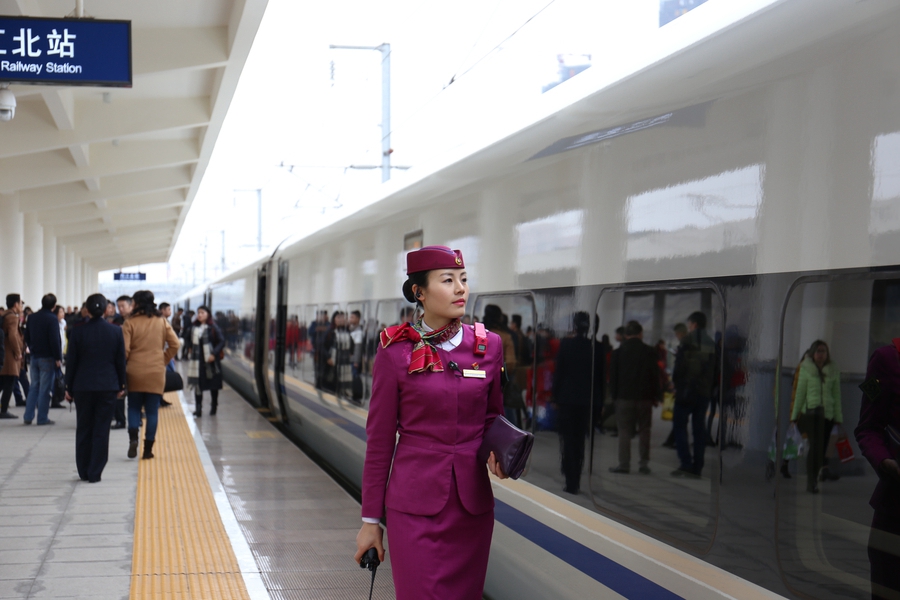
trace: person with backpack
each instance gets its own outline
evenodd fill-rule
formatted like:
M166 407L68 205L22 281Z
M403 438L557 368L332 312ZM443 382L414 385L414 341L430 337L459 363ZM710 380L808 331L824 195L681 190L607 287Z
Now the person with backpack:
M718 381L717 373L718 355L716 345L706 332L707 319L704 313L696 311L687 318L687 334L681 341L676 355L672 378L675 389L675 402L673 412L673 430L675 434L675 444L680 464L670 475L678 477L700 478L703 467L707 438L706 416ZM693 454L688 441L687 424L690 420L693 443Z

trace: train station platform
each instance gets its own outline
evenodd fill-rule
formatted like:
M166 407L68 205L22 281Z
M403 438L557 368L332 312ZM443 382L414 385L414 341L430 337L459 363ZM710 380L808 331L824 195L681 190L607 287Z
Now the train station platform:
M367 597L370 578L351 560L360 523L358 503L233 390L221 391L218 414L195 419L183 394L167 395L174 405L161 409L154 460L126 459L127 431L111 431L110 458L100 483L80 482L74 465L75 411L51 410L55 426L25 426L20 419L0 422L0 598L189 599L193 598L308 599ZM378 569L374 598L394 598L389 561Z

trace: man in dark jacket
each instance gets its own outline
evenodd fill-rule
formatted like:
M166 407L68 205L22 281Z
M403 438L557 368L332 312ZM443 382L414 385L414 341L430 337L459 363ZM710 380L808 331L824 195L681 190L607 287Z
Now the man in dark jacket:
M88 297L86 305L91 318L86 324L72 331L68 345L66 363L66 396L68 400L74 399L77 410L76 441L76 464L80 478L93 483L99 482L108 458L109 433L116 397L123 397L126 383L126 368L124 338L122 329L107 322L103 317L107 304L106 298L98 293Z
M23 418L25 424L31 424L37 411L37 425L51 425L55 423L47 418L57 369L61 366L62 354L58 320L53 310L57 302L55 295L45 294L41 301L42 308L29 316L25 333L25 342L31 353L31 386L27 397L25 412Z
M688 333L681 341L677 351L673 373L673 382L675 389L675 401L673 419L673 430L680 466L670 475L699 478L704 465L704 457L708 437L706 425L706 416L718 382L718 354L715 342L706 333L706 315L701 312L694 312L687 319ZM693 456L688 441L687 427L689 419L691 423L691 433L693 440Z
M588 335L590 328L590 316L585 312L578 312L573 315L573 325L575 336L562 339L556 359L553 387L553 396L558 409L558 427L561 451L561 469L566 481L564 491L576 495L580 490L580 480L584 462L585 439L589 429L592 400L600 396L604 377L603 370L604 358L600 352L596 352Z
M631 443L637 424L639 436L640 474L650 474L649 456L652 407L659 401L660 383L656 354L652 348L642 342L643 328L637 321L629 321L625 327L624 334L625 338L620 347L613 352L610 367L610 391L616 406L617 425L619 439L618 466L610 467L611 473L630 473Z

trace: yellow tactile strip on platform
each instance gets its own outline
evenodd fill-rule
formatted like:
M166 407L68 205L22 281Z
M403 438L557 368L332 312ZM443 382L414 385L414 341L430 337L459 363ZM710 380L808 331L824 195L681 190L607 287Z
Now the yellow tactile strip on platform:
M171 598L186 599L249 599L239 566L217 508L193 438L176 394L167 394L166 399L174 405L159 410L159 425L153 450L155 459L140 460L137 491L131 587L130 599L134 600Z

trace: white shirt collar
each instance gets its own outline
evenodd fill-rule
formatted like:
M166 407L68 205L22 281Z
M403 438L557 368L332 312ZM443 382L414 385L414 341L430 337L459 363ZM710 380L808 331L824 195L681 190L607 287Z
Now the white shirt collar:
M446 351L450 351L459 346L463 338L463 328L461 327L457 334L454 337L438 346ZM423 329L427 332L435 330L427 324L423 318L422 323Z

